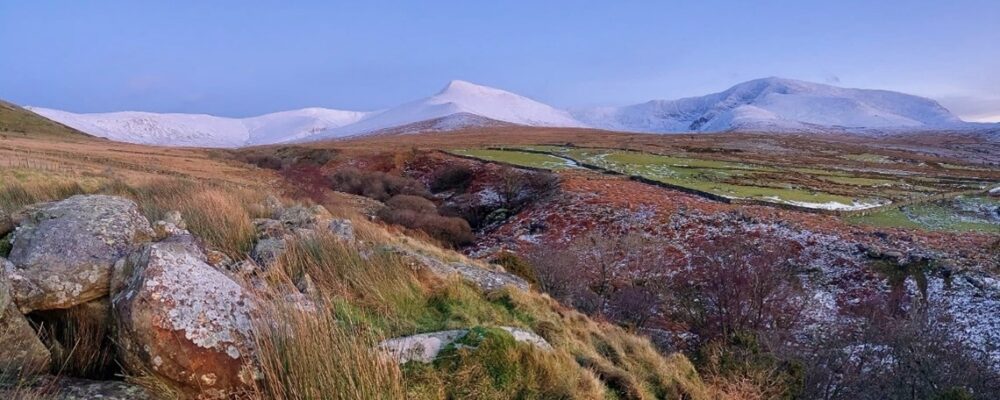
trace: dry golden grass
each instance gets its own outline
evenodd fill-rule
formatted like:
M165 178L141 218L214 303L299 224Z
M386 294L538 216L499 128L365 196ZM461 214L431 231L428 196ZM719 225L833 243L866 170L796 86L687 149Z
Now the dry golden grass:
M352 328L333 313L334 306L330 300L315 299L320 307L313 311L305 311L292 305L275 302L266 303L255 326L255 339L263 379L257 389L257 398L265 399L395 399L404 397L404 384L401 372L395 362L376 351L375 346L380 338L371 333Z
M707 399L713 394L683 355L662 356L645 340L607 323L599 323L538 293L507 290L488 295L462 281L431 276L404 257L386 249L386 245L405 246L422 254L444 260L479 263L460 254L379 226L361 218L353 219L361 245L346 244L324 235L292 244L266 278L272 284L259 296L265 300L257 324L257 340L264 377L257 394L258 398L298 399L327 398L364 399L389 398L440 398L460 395L505 398L518 396L557 398L676 398ZM154 221L170 210L180 210L190 229L211 247L235 257L243 256L253 243L252 218L262 215L263 195L281 190L274 174L218 157L219 152L194 149L168 149L112 143L88 138L49 139L24 137L0 138L0 169L7 171L16 165L31 176L20 181L4 180L0 191L6 211L34 202L58 199L76 193L110 193L134 198L146 216ZM488 333L486 344L495 351L455 353L457 357L415 369L388 364L372 347L381 338L459 327L489 330L497 326L528 327L547 339L556 349L549 354L522 344L513 344L502 334ZM312 299L319 306L315 312L303 311L285 302L285 297L306 274L316 283L319 294ZM158 392L166 386L147 375L128 378ZM336 209L337 214L357 216L360 209Z

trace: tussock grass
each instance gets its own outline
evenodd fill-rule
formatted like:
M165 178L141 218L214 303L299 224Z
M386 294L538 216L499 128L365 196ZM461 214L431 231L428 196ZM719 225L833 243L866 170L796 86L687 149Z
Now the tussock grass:
M402 374L395 362L374 350L379 337L339 320L330 299L320 301L321 307L314 313L278 303L269 303L255 327L257 348L263 379L257 390L258 399L395 399L404 398Z
M126 196L135 200L143 213L151 222L162 218L166 212L173 210L180 211L187 225L187 229L206 242L209 246L237 259L245 258L252 246L254 238L252 219L267 216L262 206L264 194L247 188L223 186L178 179L154 181L140 185L128 185L120 181L115 181L103 188L101 192Z
M38 325L43 337L48 343L53 360L51 372L57 375L64 375L94 379L110 379L120 370L115 362L116 356L113 343L110 338L112 323L108 303L92 302L61 310L39 311L28 315Z

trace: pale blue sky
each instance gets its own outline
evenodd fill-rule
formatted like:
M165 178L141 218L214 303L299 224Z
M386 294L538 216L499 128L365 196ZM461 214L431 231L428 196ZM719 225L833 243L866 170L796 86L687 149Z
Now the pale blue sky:
M613 2L509 1L290 2L236 1L0 1L0 97L17 103L85 112L132 110L167 112L201 112L235 117L309 106L365 110L387 107L434 93L452 79L462 79L509 90L561 107L628 104L648 100L706 94L755 77L778 76L857 87L897 90L935 98L966 119L1000 118L1000 1L617 1Z

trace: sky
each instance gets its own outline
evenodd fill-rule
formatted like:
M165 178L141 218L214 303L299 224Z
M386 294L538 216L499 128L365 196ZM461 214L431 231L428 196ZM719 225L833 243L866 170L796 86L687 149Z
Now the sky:
M851 87L889 89L934 98L966 120L1000 121L1000 1L843 1L488 1L163 1L0 1L0 98L20 104L56 108L76 112L138 111L203 113L239 117L312 106L354 110L380 109L433 94L455 78L508 90L559 107L618 105L707 94L750 79L777 76Z

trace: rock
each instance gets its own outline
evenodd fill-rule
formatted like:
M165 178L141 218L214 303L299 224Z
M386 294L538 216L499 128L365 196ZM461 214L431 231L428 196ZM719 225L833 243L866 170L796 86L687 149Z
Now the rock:
M310 209L300 205L294 205L280 210L274 214L274 218L289 228L308 228L317 222L317 216Z
M339 239L350 242L354 241L355 237L353 223L347 219L330 219L328 226L328 230Z
M527 343L544 350L551 351L553 348L545 339L533 332L519 328L513 327L500 327L509 333L514 337L515 341Z
M378 345L378 348L388 354L400 364L404 364L411 361L426 363L431 363L446 346L463 337L469 332L463 329L461 330L451 330L420 334L385 340Z
M449 345L463 338L470 332L466 329L459 329L419 334L386 340L380 343L377 348L396 360L400 365L412 361L424 363L433 362L440 352ZM552 351L552 347L545 339L532 332L523 329L511 327L499 327L503 330L511 334L515 341L529 344L545 351Z
M1000 187L995 187L997 188L990 189L988 192L989 196L996 197L1000 197Z
M10 293L11 286L4 270L14 267L7 260L0 258L3 268L0 268L0 376L16 376L22 374L33 374L47 370L51 359L50 354L24 316L19 312Z
M300 280L296 283L296 287L300 293L307 296L314 297L319 295L319 291L314 282L309 274L304 274Z
M125 261L116 266L112 296L112 305L118 326L116 336L119 352L126 366L132 371L148 371L176 384L180 389L203 399L233 397L250 389L258 375L254 362L255 353L251 331L251 314L255 308L255 301L234 281L207 264L204 256L183 241L167 241L145 244L129 255Z
M224 253L220 251L214 250L205 250L206 262L214 267L221 269L227 269L228 271L230 265L232 265L234 261L230 257Z
M146 389L138 385L120 381L102 381L65 377L44 376L33 382L31 387L37 389L41 394L38 398L58 400L146 400L154 398ZM0 395L21 395L24 393L6 393L0 388Z
M273 212L280 210L283 206L280 200L276 197L272 195L268 195L265 199L265 207Z
M262 265L271 265L284 253L286 245L286 240L282 238L265 238L257 241L251 253L251 257L256 261Z
M258 238L264 238L281 237L291 232L279 221L272 219L255 219L253 222L255 232Z
M474 284L482 290L487 292L497 290L509 285L522 290L529 290L529 283L522 278L506 272L488 269L460 262L447 263L436 258L424 255L405 247L399 246L393 246L390 250L408 256L424 266L437 275L445 277L453 275L457 275Z
M186 222L184 221L180 212L175 210L166 212L163 219L166 223L175 225L178 229L186 229Z
M153 235L149 223L140 213L135 203L125 198L100 195L77 195L61 201L35 206L14 233L9 259L15 267L8 271L16 301L22 313L37 310L66 308L108 295L110 270L114 262Z

